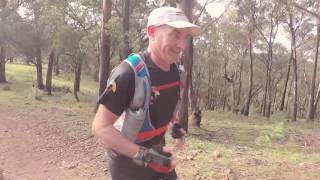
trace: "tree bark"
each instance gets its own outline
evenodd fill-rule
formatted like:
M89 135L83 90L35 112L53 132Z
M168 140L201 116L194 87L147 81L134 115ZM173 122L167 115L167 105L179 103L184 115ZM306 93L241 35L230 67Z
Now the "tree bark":
M49 59L47 71L46 82L46 90L48 93L48 95L52 95L52 76L53 64L55 56L54 50L51 50L50 54L49 55Z
M237 107L237 108L239 112L239 108L241 100L241 96L242 92L241 94L242 90L242 64L239 68L239 83L237 97L237 103L236 101L237 105L236 103Z
M271 80L272 70L273 54L273 49L271 44L269 44L268 53L269 54L268 57L268 62L269 60L268 67L269 70L268 77L269 75L268 79L267 84L268 82L268 99L266 111L266 118L270 118L271 114L272 99L272 95ZM271 39L271 36L270 37Z
M293 106L291 118L291 121L296 121L297 117L297 107L298 89L298 82L297 65L296 47L296 40L295 31L293 25L293 18L291 13L290 16L290 21L289 26L291 34L291 51L293 59L293 68L294 92L294 97L292 106Z
M315 103L314 104L316 110L317 108L317 107L320 97L320 83L319 83L316 96L315 99Z
M279 109L281 111L283 111L285 106L285 101L287 90L287 88L289 80L291 68L292 58L293 60L293 54L291 53L287 68L287 72L285 82L284 88L282 94L281 101Z
M182 83L186 86L185 87L184 91L182 91L182 96L181 105L178 110L178 119L185 130L188 131L188 94L190 83L192 80L192 76L193 56L193 38L189 38L187 42L186 48L185 48L182 59L182 63L186 71L186 78L182 79ZM189 21L192 21L193 17L193 13L192 12L194 4L194 0L181 0L179 4L179 7L183 10Z
M251 30L249 36L249 52L250 56L249 61L250 59L249 70L249 88L247 96L245 103L245 105L242 111L242 113L244 116L248 116L249 115L251 99L252 98L252 94L253 78L253 50L252 43Z
M296 53L295 51L297 50L293 50L295 55L294 56L293 60L294 76L294 96L293 105L292 116L291 120L294 121L296 121L297 115L297 106L298 90L298 83L297 66Z
M109 20L111 17L112 1L110 0L103 0L103 6L102 4L103 14L103 18L101 26L101 34L100 57L100 61L99 66L100 64L99 71L99 96L102 94L106 87L107 81L109 75L110 55L110 43L109 34L107 34L107 30L106 25Z
M5 83L6 81L6 72L5 74L6 67L5 69L6 61L5 59L6 55L6 51L4 45L0 45L0 83Z
M268 69L269 63L270 62L267 62L266 75L265 85L263 98L262 109L262 116L266 116L266 111L267 101L268 87L269 71L269 67Z
M37 45L36 50L36 62L37 78L37 88L42 90L43 89L44 89L43 79L42 70L42 51L40 45Z
M59 60L59 56L58 54L55 58L54 65L54 71L56 76L58 76L60 73Z
M74 87L74 95L77 101L79 102L80 100L77 94L80 90L81 73L82 71L82 65L84 56L83 53L80 53L76 60L76 62L77 60L75 69L74 73L75 71Z
M122 55L121 60L124 60L131 52L129 41L129 36L130 20L129 12L130 14L130 0L123 0L123 18L122 22L123 34L123 42Z

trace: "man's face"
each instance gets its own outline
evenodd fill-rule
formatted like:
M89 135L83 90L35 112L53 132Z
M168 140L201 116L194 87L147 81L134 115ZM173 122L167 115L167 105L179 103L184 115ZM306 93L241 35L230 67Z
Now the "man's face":
M178 29L176 28L171 27L167 25L162 25L164 26L155 27L155 29L152 39L153 37L153 49L155 53L160 59L166 63L170 64L174 63L178 61L181 54L186 46L186 43L189 36L189 29L185 28Z

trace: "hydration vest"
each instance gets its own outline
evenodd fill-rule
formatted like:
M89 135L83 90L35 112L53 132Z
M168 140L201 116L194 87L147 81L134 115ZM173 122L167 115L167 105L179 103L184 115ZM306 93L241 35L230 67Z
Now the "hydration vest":
M156 129L151 122L149 109L149 105L151 97L151 90L152 92L151 83L151 79L146 65L144 61L144 56L137 54L131 54L125 61L124 59L125 63L128 63L133 70L135 74L135 86L134 95L131 103L114 125L119 131L131 141L135 143L139 143L147 141L151 139L156 136L163 134L167 129L170 123L176 119L172 118L169 123L162 127Z

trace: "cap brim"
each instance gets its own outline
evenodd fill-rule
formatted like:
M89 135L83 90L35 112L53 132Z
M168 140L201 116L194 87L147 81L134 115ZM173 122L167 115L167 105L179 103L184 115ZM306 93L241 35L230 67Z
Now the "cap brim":
M199 26L196 25L186 21L170 21L172 22L167 22L166 24L173 27L178 28L186 28L190 29L190 33L192 36L196 36L200 35L201 31Z

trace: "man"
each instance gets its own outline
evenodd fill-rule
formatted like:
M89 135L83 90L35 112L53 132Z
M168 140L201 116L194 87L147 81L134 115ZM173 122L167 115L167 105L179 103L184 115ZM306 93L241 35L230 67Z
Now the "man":
M156 9L151 12L148 18L147 31L149 42L147 50L141 54L130 56L111 72L106 89L99 99L99 107L92 125L92 131L95 136L108 150L107 158L108 162L110 175L113 180L147 180L176 179L177 176L174 170L176 164L172 149L164 146L164 135L169 126L172 121L172 135L176 140L176 149L183 146L185 132L178 123L174 123L174 114L175 107L179 98L180 86L179 70L176 64L186 45L186 42L190 35L194 36L200 34L200 28L194 24L190 23L181 10L171 7L162 7Z

